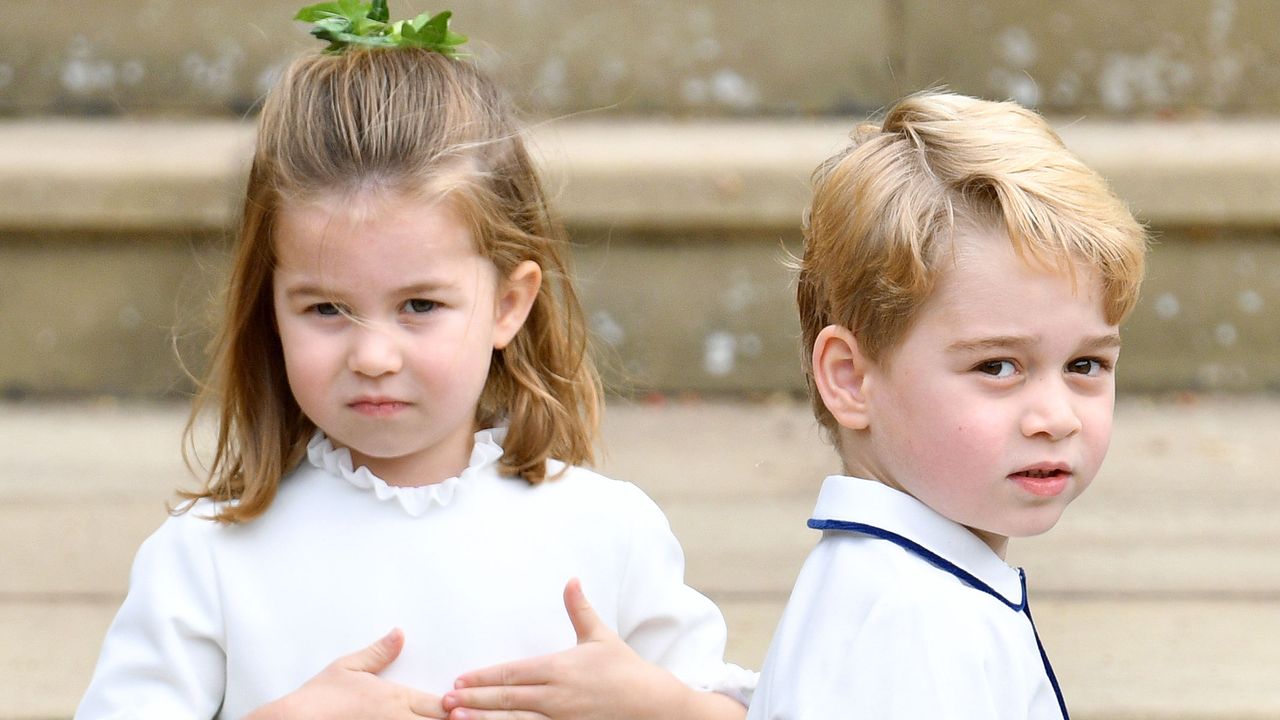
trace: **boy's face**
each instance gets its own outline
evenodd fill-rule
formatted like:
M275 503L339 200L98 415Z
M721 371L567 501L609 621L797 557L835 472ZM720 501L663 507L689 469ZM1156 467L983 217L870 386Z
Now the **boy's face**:
M938 285L901 343L878 363L869 363L864 385L868 423L863 470L880 481L905 491L945 516L968 527L1003 556L1008 537L1036 535L1052 528L1065 508L1093 480L1109 445L1114 399L1114 368L1120 351L1117 327L1104 320L1098 272L1076 263L1075 287L1068 274L1031 267L1017 257L1007 237L1000 232L959 232L953 257L947 258Z

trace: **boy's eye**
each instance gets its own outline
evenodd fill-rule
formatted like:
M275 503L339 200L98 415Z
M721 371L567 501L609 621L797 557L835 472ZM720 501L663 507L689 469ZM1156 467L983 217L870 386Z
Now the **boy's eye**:
M419 298L415 298L406 301L403 308L406 312L415 313L429 313L437 307L437 302Z
M998 378L1005 378L1013 376L1016 370L1014 363L1008 360L990 360L978 364L974 369L979 372L985 374Z
M1081 358L1071 361L1067 366L1067 372L1092 376L1096 375L1109 368L1109 364L1104 360L1097 358Z

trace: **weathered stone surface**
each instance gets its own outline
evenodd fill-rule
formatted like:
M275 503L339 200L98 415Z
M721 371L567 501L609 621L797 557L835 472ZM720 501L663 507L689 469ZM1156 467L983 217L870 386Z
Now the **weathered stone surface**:
M960 92L994 98L1011 98L1048 112L1138 116L1214 113L1243 114L1274 114L1280 107L1280 77L1273 71L1280 56L1280 39L1275 32L1278 6L1268 0L1199 0L1153 3L1072 0L1068 1L978 0L963 3L913 0L902 3L900 90L908 91L945 83Z
M1050 534L1011 542L1011 562L1026 567L1038 626L1076 717L1100 720L1253 720L1280 716L1274 669L1280 661L1280 565L1274 557L1280 531L1272 519L1280 497L1273 475L1280 458L1273 436L1280 419L1280 401L1270 397L1185 397L1175 401L1121 398L1109 458L1094 483ZM0 720L69 717L90 676L101 638L126 589L128 566L140 540L164 519L164 503L186 476L177 451L186 409L181 405L101 402L90 405L0 404L0 604ZM795 576L818 534L804 526L822 476L837 470L834 452L821 440L805 404L776 398L762 403L683 400L611 405L605 417L603 472L638 484L664 508L685 548L689 581L720 604L730 625L728 658L748 667L759 667Z
M224 261L223 244L215 237L200 234L180 243L153 235L8 235L0 245L0 356L0 390L11 396L90 396L102 393L153 397L191 389L174 349L174 343L192 371L198 371ZM575 230L578 281L610 389L621 394L686 391L743 393L796 392L803 390L791 278L783 262L797 248L798 230L746 233L640 234L583 227ZM1125 330L1125 348L1119 376L1121 390L1159 392L1199 389L1245 391L1280 390L1280 238L1271 230L1210 235L1173 230L1161 233L1151 253L1144 294Z
M693 237L658 240L612 235L584 238L585 244L577 251L580 287L611 388L622 393L651 390L787 390L799 388L799 350L795 340L798 333L788 275L782 264L787 252L780 239L754 238ZM669 386L665 378L686 377L686 381ZM745 386L739 380L749 377L758 380Z
M1280 390L1280 233L1273 231L1236 232L1177 230L1157 231L1142 298L1126 328L1120 375L1123 386L1133 389L1218 388L1247 388Z
M139 394L156 396L184 391L190 387L178 353L194 368L201 367L205 322L225 251L210 237L96 234L67 236L7 233L0 242L0 351L0 392L15 398L34 392L47 395Z
M615 388L749 392L800 389L790 280L782 267L787 249L795 249L812 166L840 146L851 122L664 122L560 123L534 133L555 200L578 242L579 280ZM206 302L219 282L223 241L235 222L252 128L239 123L137 123L129 122L0 123L0 338L0 389L11 394L159 394L190 387L171 350L171 337L198 368ZM1275 122L1063 123L1065 142L1112 181L1113 187L1158 231L1144 297L1127 329L1122 388L1163 391L1190 387L1245 390L1280 387L1280 337L1275 310L1280 302L1280 149Z
M809 0L788 4L713 0L602 4L591 0L549 1L459 0L452 4L456 28L474 39L469 48L523 106L556 115L579 112L723 114L825 112L875 107L890 91L891 65L886 59L895 51L888 0L855 0L837 3ZM13 5L9 19L12 27L41 28L40 32L12 32L0 50L0 114L241 114L254 105L293 55L322 47L293 16L300 2L268 0L251 5L228 0L195 3L166 0L115 0L91 3L55 0ZM390 1L393 18L426 10L421 2Z
M834 120L568 121L536 126L529 133L560 211L572 225L634 230L795 229L808 196L810 175L817 164L844 145L855 118ZM226 230L237 221L254 133L251 124L233 121L27 121L0 122L0 228L140 230ZM1075 122L1060 118L1055 122L1069 148L1106 177L1145 222L1161 225L1280 227L1280 126L1273 121Z
M453 4L459 29L475 38L471 49L524 106L553 115L581 112L713 115L835 113L876 108L905 93L943 84L968 93L997 98L1011 97L1053 111L1124 117L1197 113L1256 114L1280 111L1280 80L1272 70L1280 55L1275 6L1270 0L1194 0L1176 3L1108 2L1104 0L976 0L959 4L929 0L802 0L787 4L709 0L602 4L585 0L459 0ZM57 0L44 3L19 3L10 8L10 26L42 30L11 33L0 50L0 114L130 114L239 115L253 106L291 56L319 46L292 17L299 3L269 0L247 7L234 1L114 0L93 3ZM422 2L391 1L395 17L423 10Z
M1068 148L1109 181L1113 190L1130 205L1140 220L1155 226L1175 226L1280 227L1280 143L1276 143L1277 129L1271 120L1238 120L1226 121L1188 120L1176 122L1146 121L1115 122L1082 120L1072 121L1060 116L1054 123Z
M235 122L101 121L44 119L0 123L0 227L36 229L47 232L67 229L146 230L226 230L236 222L256 134L252 124Z
M582 292L606 358L614 358L611 376L641 389L742 392L801 389L799 335L790 276L783 264L788 249L795 250L799 231L739 237L736 242L716 236L661 242L631 239L621 233L599 236L577 234L586 244L578 252ZM1275 233L1223 234L1207 242L1186 231L1163 231L1149 258L1149 271L1140 304L1124 330L1125 346L1118 380L1122 390L1164 392L1184 389L1253 390L1280 388L1280 240Z

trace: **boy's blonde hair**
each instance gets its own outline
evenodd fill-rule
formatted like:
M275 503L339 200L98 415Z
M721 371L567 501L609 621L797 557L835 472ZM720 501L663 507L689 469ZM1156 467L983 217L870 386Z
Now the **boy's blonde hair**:
M544 282L522 329L505 349L496 350L475 419L480 428L508 423L501 468L534 484L545 478L548 457L575 464L591 461L598 425L600 394L598 374L588 355L585 320L570 278L565 233L549 212L543 190L517 124L496 86L471 64L422 49L354 49L338 55L314 54L295 59L267 98L263 108L221 326L211 348L212 362L187 426L186 447L191 449L196 418L206 406L218 411L217 439L203 489L182 497L227 501L216 518L227 523L248 521L268 509L283 475L301 460L315 427L303 414L290 391L274 316L272 278L276 257L271 235L282 205L368 190L405 193L429 203L446 197L468 225L478 249L506 277L522 261L533 260L542 267Z
M835 431L835 422L816 391L810 354L819 331L831 324L843 326L853 331L863 355L880 362L902 340L935 285L957 227L1004 230L1022 259L1070 273L1075 261L1097 269L1101 275L1103 311L1108 322L1118 324L1134 307L1143 275L1146 232L1100 177L1071 154L1041 116L1014 103L986 101L944 92L928 92L907 97L888 110L882 122L859 125L851 135L851 144L818 166L813 176L814 194L804 222L804 249L799 265L797 296L803 341L806 378L815 415L826 430Z

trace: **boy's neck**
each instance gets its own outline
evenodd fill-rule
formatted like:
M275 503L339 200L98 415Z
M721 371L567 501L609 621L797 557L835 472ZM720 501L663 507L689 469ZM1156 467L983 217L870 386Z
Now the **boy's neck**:
M877 482L914 498L913 494L891 479L890 475L876 468L872 464L861 461L852 453L846 452L843 444L840 453L843 469L845 475L862 479ZM984 543L1001 559L1005 560L1009 537L962 525ZM917 501L924 502L915 497Z

